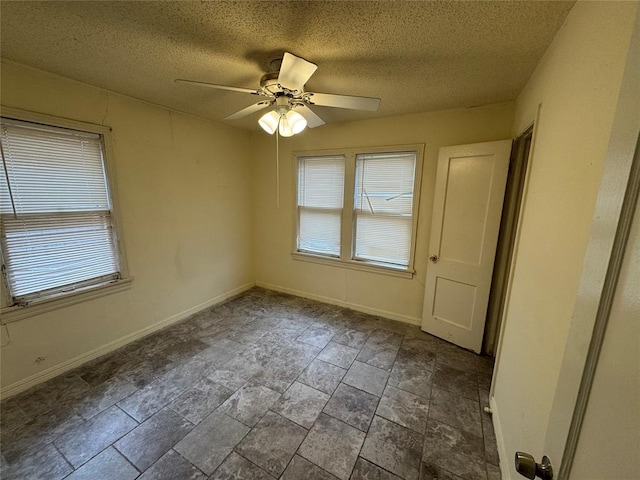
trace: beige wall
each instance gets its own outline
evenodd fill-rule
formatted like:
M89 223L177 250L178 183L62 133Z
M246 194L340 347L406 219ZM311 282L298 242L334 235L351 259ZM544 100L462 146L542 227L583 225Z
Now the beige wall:
M564 441L555 442L547 436L552 407L575 304L598 191L624 69L637 3L595 2L577 2L516 103L514 135L534 119L537 108L541 104L540 115L535 132L527 190L525 196L510 293L507 300L503 333L494 385L494 420L497 424L504 478L517 478L512 459L515 450L527 451L539 459L547 453L558 467ZM550 451L551 443L559 449ZM564 414L570 417L572 408Z
M299 136L280 140L280 207L276 208L276 139L261 132L254 134L252 163L254 200L254 251L256 278L258 284L331 302L417 324L421 321L433 197L438 150L443 146L498 140L509 138L513 115L512 104L426 113L342 124L328 125L307 131ZM412 280L380 274L358 271L338 266L329 266L292 259L295 199L293 152L356 147L386 146L419 143L425 144L421 196L419 210L415 264L416 274Z
M43 379L42 375L60 373L56 369L119 340L165 321L172 321L229 293L252 284L254 279L251 245L249 133L167 110L67 79L3 61L1 99L3 105L112 127L115 164L124 237L130 272L134 279L131 290L107 296L8 324L2 340L10 342L1 349L2 387L26 385ZM46 360L38 365L34 360L43 356Z

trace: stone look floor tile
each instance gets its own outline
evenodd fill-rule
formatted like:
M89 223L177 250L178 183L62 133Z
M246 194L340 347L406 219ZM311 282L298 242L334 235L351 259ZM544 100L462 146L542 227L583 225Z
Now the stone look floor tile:
M344 383L373 394L377 396L381 396L384 390L387 380L389 376L389 372L368 364L357 361L355 361L343 379L343 383Z
M403 337L399 334L383 330L375 330L371 334L358 355L357 360L385 370L391 370L402 341Z
M341 479L348 480L364 440L365 434L357 429L346 424L325 414L321 414L299 449L299 454L308 460Z
M411 357L403 357L397 359L392 369L389 379L389 384L401 389L429 399L431 393L432 371L428 369L433 367L433 362L425 361L419 358Z
M127 370L132 362L131 358L116 352L111 354L100 357L82 366L77 372L78 376L88 384L92 386L96 386L114 377L123 371Z
M138 391L116 404L136 420L142 422L158 411L177 397L182 393L200 377L200 372L195 369L190 365L186 364L177 367L163 374Z
M398 353L399 357L419 359L424 363L428 370L433 371L439 343L438 339L427 334L421 334L421 336L417 338L405 338L402 343Z
M282 349L280 344L270 342L266 343L262 342L258 342L251 345L239 355L245 360L263 367L281 355Z
M0 403L0 478L25 480L97 477L125 479L147 466L138 480L187 480L261 478L273 479L283 471L281 479L346 480L353 473L351 480L416 478L414 439L429 434L418 453L421 480L499 480L500 471L491 418L480 409L487 404L493 366L492 358L478 356L425 333L420 328L342 308L255 287L237 297L202 312ZM253 460L236 451L241 445L254 456Z
M214 324L204 328L195 334L198 339L203 342L209 344L214 344L226 335L230 331L228 326Z
M229 339L220 339L219 341L215 342L210 346L197 352L192 358L198 358L205 362L211 368L218 368L236 355L242 352L245 347L239 343L236 342Z
M335 336L331 341L353 348L360 349L364 346L369 335L369 333L356 330L347 330Z
M312 426L318 416L329 399L329 395L314 389L301 383L294 382L290 388L285 392L272 408L273 411L294 422L308 429Z
M263 328L256 328L251 324L246 326L235 329L228 330L226 334L224 335L225 339L228 339L243 345L248 345L252 343L257 341L264 336L268 332Z
M386 471L379 467L365 460L360 456L357 461L352 475L350 480L402 480L398 476Z
M144 387L163 374L176 367L176 364L167 358L160 356L152 356L144 358L140 361L133 362L126 371L120 372L119 377L139 388Z
M0 431L7 433L14 430L14 429L27 423L29 419L20 407L18 401L14 398L13 398L0 402Z
M489 394L489 390L479 388L479 391L480 405L482 409L485 407L490 407Z
M51 443L47 445L19 458L14 462L3 468L1 478L4 480L44 480L61 479L65 477L74 470L72 467Z
M279 398L281 394L261 385L257 385L247 384L230 397L219 407L219 411L228 415L236 419L249 426L254 426L267 411Z
M259 384L279 393L284 393L302 372L307 365L294 361L290 361L277 358L268 364L257 374L253 377L250 383L254 383Z
M59 437L84 425L85 421L70 408L66 406L62 406L47 412L9 431L0 431L0 435L2 447L2 453L5 459L11 463L23 456L31 455L45 445L53 441Z
M174 450L170 450L140 476L137 480L206 480L206 476L198 469Z
M420 466L424 436L376 415L373 420L360 454L365 459L407 480L419 480Z
M84 424L60 437L54 442L56 446L69 462L76 468L87 461L137 426L137 423L117 407L113 406L89 420Z
M469 372L459 370L444 364L437 364L433 380L433 386L441 389L446 390L470 399L475 400L479 400L478 391L478 384L475 371Z
M208 378L234 391L238 389L254 376L262 370L261 366L255 363L248 361L239 355L236 355L208 376Z
M501 473L499 466L494 465L490 464L487 464L487 474L488 480L502 480Z
M198 423L216 409L234 393L234 391L207 378L205 378L197 383L194 387L185 392L168 405L169 408L181 415L190 422L194 424Z
M307 430L300 426L273 412L268 412L263 418L237 446L236 451L274 476L279 477L284 471L293 456L307 434Z
M232 452L218 468L208 480L273 480L273 477L263 470L236 453Z
M476 355L475 357L476 369L478 373L478 376L484 375L489 377L493 374L494 362L494 358L486 355Z
M478 387L482 389L489 390L491 387L492 379L492 375L485 375L479 374L477 379L478 383Z
M389 319L381 317L377 317L376 324L377 329L398 334L402 336L406 335L415 326L402 322L396 321Z
M372 420L378 404L379 398L371 394L345 384L340 384L325 407L323 412L365 432L367 431Z
M138 426L114 444L118 451L124 455L135 467L142 471L148 468L193 429L194 425L170 409L163 409Z
M314 359L298 378L298 381L330 395L334 392L340 382L348 370L327 363L317 359Z
M317 358L340 367L348 369L355 359L358 354L358 349L353 348L331 341L327 345L319 354Z
M299 316L297 318L293 319L286 318L282 320L278 328L298 332L298 336L305 330L309 327L312 322L312 319Z
M446 470L442 469L431 463L427 463L423 461L421 467L421 473L420 480L466 480Z
M437 355L436 359L437 363L447 365L453 368L464 371L472 372L476 372L476 365L475 354L447 342L443 342L438 345Z
M312 345L295 341L287 340L284 344L283 352L280 358L283 361L295 364L303 369L313 360L315 359L322 349Z
M123 379L117 377L113 377L90 390L83 396L74 401L70 404L75 411L84 418L88 419L105 410L126 397L138 390L136 386Z
M19 403L20 407L27 417L31 419L58 408L63 404L73 401L83 394L90 390L90 386L78 376L72 373L55 378L46 382L45 383L18 395L16 399Z
M330 341L334 334L330 329L312 325L306 330L298 337L298 341L312 345L320 348L324 348Z
M452 426L463 430L480 437L482 436L482 425L479 402L468 399L440 389L434 388L430 400L430 409L429 418L434 419Z
M429 403L427 399L399 389L388 384L377 408L376 414L417 432L423 434L427 423L429 408Z
M196 338L183 338L178 341L172 342L159 351L158 354L166 357L175 362L181 362L191 358L200 352L206 349L209 345Z
M295 455L280 478L280 480L337 480L337 478L299 455Z
M482 438L430 419L427 429L422 458L426 463L435 465L463 478L471 480L486 480L486 468L484 458L484 446Z
M104 480L133 480L139 476L139 472L119 453L113 447L109 447L70 475L65 480L93 480L97 479Z
M250 430L247 426L232 418L220 412L214 412L206 418L179 442L174 449L207 475L213 473L233 449L245 436Z

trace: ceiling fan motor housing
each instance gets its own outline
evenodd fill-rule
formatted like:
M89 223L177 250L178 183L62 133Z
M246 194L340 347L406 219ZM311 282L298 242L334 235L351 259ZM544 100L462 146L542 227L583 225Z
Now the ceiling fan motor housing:
M263 75L260 80L260 85L263 90L269 93L274 94L282 93L283 91L278 82L278 78L279 72L271 72Z

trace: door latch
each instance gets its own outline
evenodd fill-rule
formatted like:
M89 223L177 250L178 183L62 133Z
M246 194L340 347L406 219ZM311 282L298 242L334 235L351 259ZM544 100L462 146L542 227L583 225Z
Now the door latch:
M527 453L521 452L516 452L515 457L515 465L516 471L525 477L531 480L535 479L537 477L544 480L553 480L553 471L550 459L544 455L541 463L536 463L533 456Z

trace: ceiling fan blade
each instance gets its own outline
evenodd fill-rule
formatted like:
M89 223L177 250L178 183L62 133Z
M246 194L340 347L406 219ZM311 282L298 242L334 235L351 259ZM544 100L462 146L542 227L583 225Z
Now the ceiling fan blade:
M303 116L307 122L308 127L311 128L317 127L325 124L325 122L309 108L305 105L297 105L294 110L298 112Z
M245 88L239 87L221 85L183 79L176 79L175 82L186 83L217 89L223 90L234 91L243 93L247 93L255 95L263 95L259 90L253 90Z
M317 69L317 65L314 64L292 54L285 52L283 58L278 78L278 83L283 87L291 91L302 90L307 81Z
M269 101L262 101L255 104L253 104L229 116L225 117L225 120L236 120L242 118L267 107L273 103Z
M378 109L380 101L378 98L353 96L307 92L305 96L309 103L314 105L343 108L360 110L375 111Z

